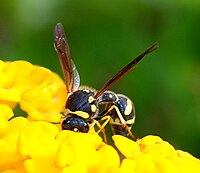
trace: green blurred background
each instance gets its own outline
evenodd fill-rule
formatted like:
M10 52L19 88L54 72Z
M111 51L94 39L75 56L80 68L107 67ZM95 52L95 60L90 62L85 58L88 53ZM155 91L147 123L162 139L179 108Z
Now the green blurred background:
M2 60L17 60L21 59L29 61L34 64L45 66L62 75L56 53L53 47L53 31L54 27L57 22L62 22L65 28L70 46L73 59L81 76L81 84L91 86L98 89L113 75L137 55L156 41L161 45L159 49L146 57L139 65L137 69L119 81L116 85L112 87L113 91L127 95L134 101L137 115L133 131L137 137L141 137L150 134L158 135L173 144L176 148L188 151L195 156L200 157L200 72L200 1L196 0L191 1L165 0L161 1L143 0L140 1L128 0L121 1L117 0L112 0L108 1L104 0L98 1L87 0L83 1L79 0L62 0L58 1L42 0L31 0L27 1L21 0L12 1L2 0L0 6L0 55Z

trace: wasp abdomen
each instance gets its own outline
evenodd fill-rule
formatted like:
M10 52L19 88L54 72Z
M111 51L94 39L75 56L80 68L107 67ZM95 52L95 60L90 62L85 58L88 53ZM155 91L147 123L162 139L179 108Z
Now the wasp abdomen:
M112 130L115 135L120 135L128 137L127 136L129 135L129 131L124 127L120 124L121 125L115 124L111 124L111 126ZM131 130L132 124L131 124L127 126L129 127L130 131Z
M111 124L114 134L118 134L120 135L127 136L129 133L127 129L128 127L130 130L135 120L135 109L133 104L131 100L126 96L121 94L117 94L118 98L118 100L114 103L108 104L108 109L110 109L109 116L111 116L110 124Z
M101 95L103 96L100 96L99 100L98 98L98 103L101 104L109 103L112 102L116 102L118 99L117 95L113 92L111 91L106 91Z

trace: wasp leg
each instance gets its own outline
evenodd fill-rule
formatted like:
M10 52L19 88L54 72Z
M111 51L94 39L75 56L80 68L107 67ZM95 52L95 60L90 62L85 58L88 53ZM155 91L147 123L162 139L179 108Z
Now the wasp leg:
M106 134L105 129L104 127L106 126L102 127L102 126L98 121L93 119L93 121L90 125L89 128L93 128L96 124L97 125L99 129L96 133L98 133L102 132L103 134L104 142L107 143L108 143Z
M112 107L111 105L111 109L113 106L113 109L115 109L119 118L121 122L123 127L125 127L131 137L135 140L137 139L133 134L128 126L127 122L125 121L121 113L118 108L119 107L117 107L113 105Z
M107 116L106 115L114 109L116 110L114 111L116 111L121 123L124 124L126 124L126 122L121 114L121 113L118 108L119 107L117 107L114 105L112 105L108 110L103 112L103 115L100 116L104 117L100 119L103 120L105 116L106 118ZM110 115L109 117L111 118Z
M130 136L136 141L138 138L135 137L131 131L127 124L124 124L124 126L127 130Z
M103 134L104 142L107 143L108 143L105 129L104 127L106 126L102 127L104 126L102 125L97 121L97 123L96 123L99 128L99 131L98 129L97 133L102 132Z
M114 108L120 121L122 126L125 128L126 128L126 129L131 137L135 140L137 139L133 134L130 129L127 122L123 117L121 113L122 112L120 112L118 107L114 105L113 105L106 111L105 111L103 115L100 115L103 116L104 116L103 118L102 119L105 117L109 117L110 117L109 120L112 118L109 116L105 116L104 115L109 114L107 113L111 112ZM113 124L115 123L114 121Z
M97 125L97 120L94 120L93 118L92 123L89 124L89 129L93 128L95 125L96 123Z
M109 122L111 117L109 116L103 116L105 117L101 118L101 120L105 120L103 124L102 125L100 124L99 130L96 132L99 133L103 128L104 130L104 128Z

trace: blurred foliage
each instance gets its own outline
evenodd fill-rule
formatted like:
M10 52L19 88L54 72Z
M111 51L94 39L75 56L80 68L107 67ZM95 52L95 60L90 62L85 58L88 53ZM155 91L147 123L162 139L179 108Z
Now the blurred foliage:
M143 0L139 1L127 0L123 1L117 0L112 0L108 1L104 0L98 1L87 0L83 1L79 0L63 0L57 1L45 0L13 1L2 0L0 6L0 55L2 60L13 60L22 59L27 60L34 64L45 66L62 75L56 53L53 47L53 31L54 27L57 22L62 22L65 28L70 46L72 56L81 76L81 81L82 85L88 85L98 89L113 75L137 55L157 40L161 47L155 52L149 55L141 62L136 70L119 81L116 85L112 87L113 91L127 95L134 101L137 115L133 131L136 136L140 137L150 134L155 134L172 143L177 148L191 152L195 156L200 157L199 145L200 141L200 53L199 49L200 35L200 26L199 22L200 14L200 1L196 0L188 1L185 0L179 1L166 0L160 1Z

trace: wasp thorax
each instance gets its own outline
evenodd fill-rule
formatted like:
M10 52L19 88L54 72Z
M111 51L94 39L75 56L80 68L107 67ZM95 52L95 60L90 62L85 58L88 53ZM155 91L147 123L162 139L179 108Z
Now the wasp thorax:
M97 102L95 98L94 97L94 92L88 89L83 89L85 90L78 90L71 94L68 98L65 106L66 110L67 113L74 114L81 117L86 119L87 118L93 117L97 111Z

